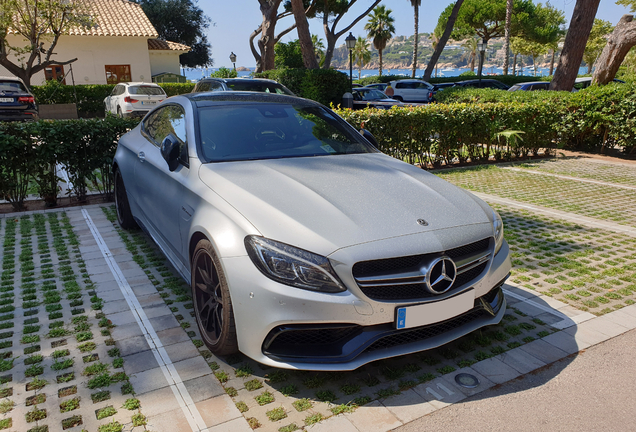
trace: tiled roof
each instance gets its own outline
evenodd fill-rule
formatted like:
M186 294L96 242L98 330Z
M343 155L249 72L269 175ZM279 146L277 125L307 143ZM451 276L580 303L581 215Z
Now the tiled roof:
M166 41L159 39L148 39L148 50L159 50L182 51L187 52L191 49L189 46L174 42L170 41Z
M129 36L150 37L155 38L159 35L143 11L140 5L126 0L84 0L88 10L88 14L92 17L94 24L91 28L75 27L68 31L68 35L107 36Z

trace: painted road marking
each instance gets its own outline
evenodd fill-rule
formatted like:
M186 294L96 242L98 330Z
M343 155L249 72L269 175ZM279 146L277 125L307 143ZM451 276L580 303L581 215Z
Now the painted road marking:
M87 224L115 279L120 288L137 323L150 347L152 352L160 367L192 430L198 432L208 428L178 373L144 311L109 249L87 211L82 209L82 213Z

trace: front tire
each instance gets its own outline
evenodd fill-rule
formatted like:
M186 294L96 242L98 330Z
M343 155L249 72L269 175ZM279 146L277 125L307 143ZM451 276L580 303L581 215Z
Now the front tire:
M117 115L119 118L123 118L123 114L121 108L122 107L117 107Z
M197 324L203 340L210 351L217 355L228 355L238 352L238 347L235 323L229 289L218 258L209 240L204 239L199 241L193 254L191 273L191 280L193 300Z
M119 223L122 228L127 229L137 228L137 225L132 214L122 176L120 170L117 168L114 174L115 180L114 178L115 199L117 218Z

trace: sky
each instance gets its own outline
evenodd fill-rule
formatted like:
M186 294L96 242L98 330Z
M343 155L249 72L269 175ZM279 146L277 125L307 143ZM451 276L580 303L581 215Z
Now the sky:
M237 55L236 66L255 67L255 61L249 46L249 37L262 21L258 0L199 0L198 5L214 24L208 29L208 40L211 44L214 67L232 67L229 57L232 51ZM391 9L395 18L396 36L412 35L414 31L413 9L409 0L385 0L381 3ZM423 0L420 10L419 33L431 33L436 26L439 15L454 0ZM615 0L601 0L596 17L610 22L615 25L623 14L630 13L627 8L615 4ZM348 26L352 20L366 10L372 4L372 0L359 0L350 12L346 14L339 24L338 29ZM576 0L552 0L551 4L565 12L566 20L570 21ZM325 40L322 20L309 20L311 33ZM366 36L364 26L369 18L365 17L351 30L354 36ZM276 29L284 29L293 23L293 15L279 22ZM281 40L287 42L297 39L297 32L293 30ZM345 35L339 39L337 45L343 45Z

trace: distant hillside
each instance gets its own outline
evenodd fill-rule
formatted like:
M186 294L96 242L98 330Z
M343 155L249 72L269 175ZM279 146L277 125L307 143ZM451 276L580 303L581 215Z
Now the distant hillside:
M414 36L396 36L389 41L383 52L383 68L388 69L403 69L411 66ZM447 44L438 61L438 68L458 68L467 66L467 58L461 42L451 40ZM485 63L486 67L503 65L503 38L496 38L489 41ZM434 50L429 33L419 33L418 64L420 68L425 68ZM349 65L349 57L347 47L343 44L335 50L331 66L340 69L347 69ZM365 69L377 69L379 65L379 54L370 41L372 57L371 62L365 65ZM550 61L548 57L541 56L537 60L539 64L544 64Z

